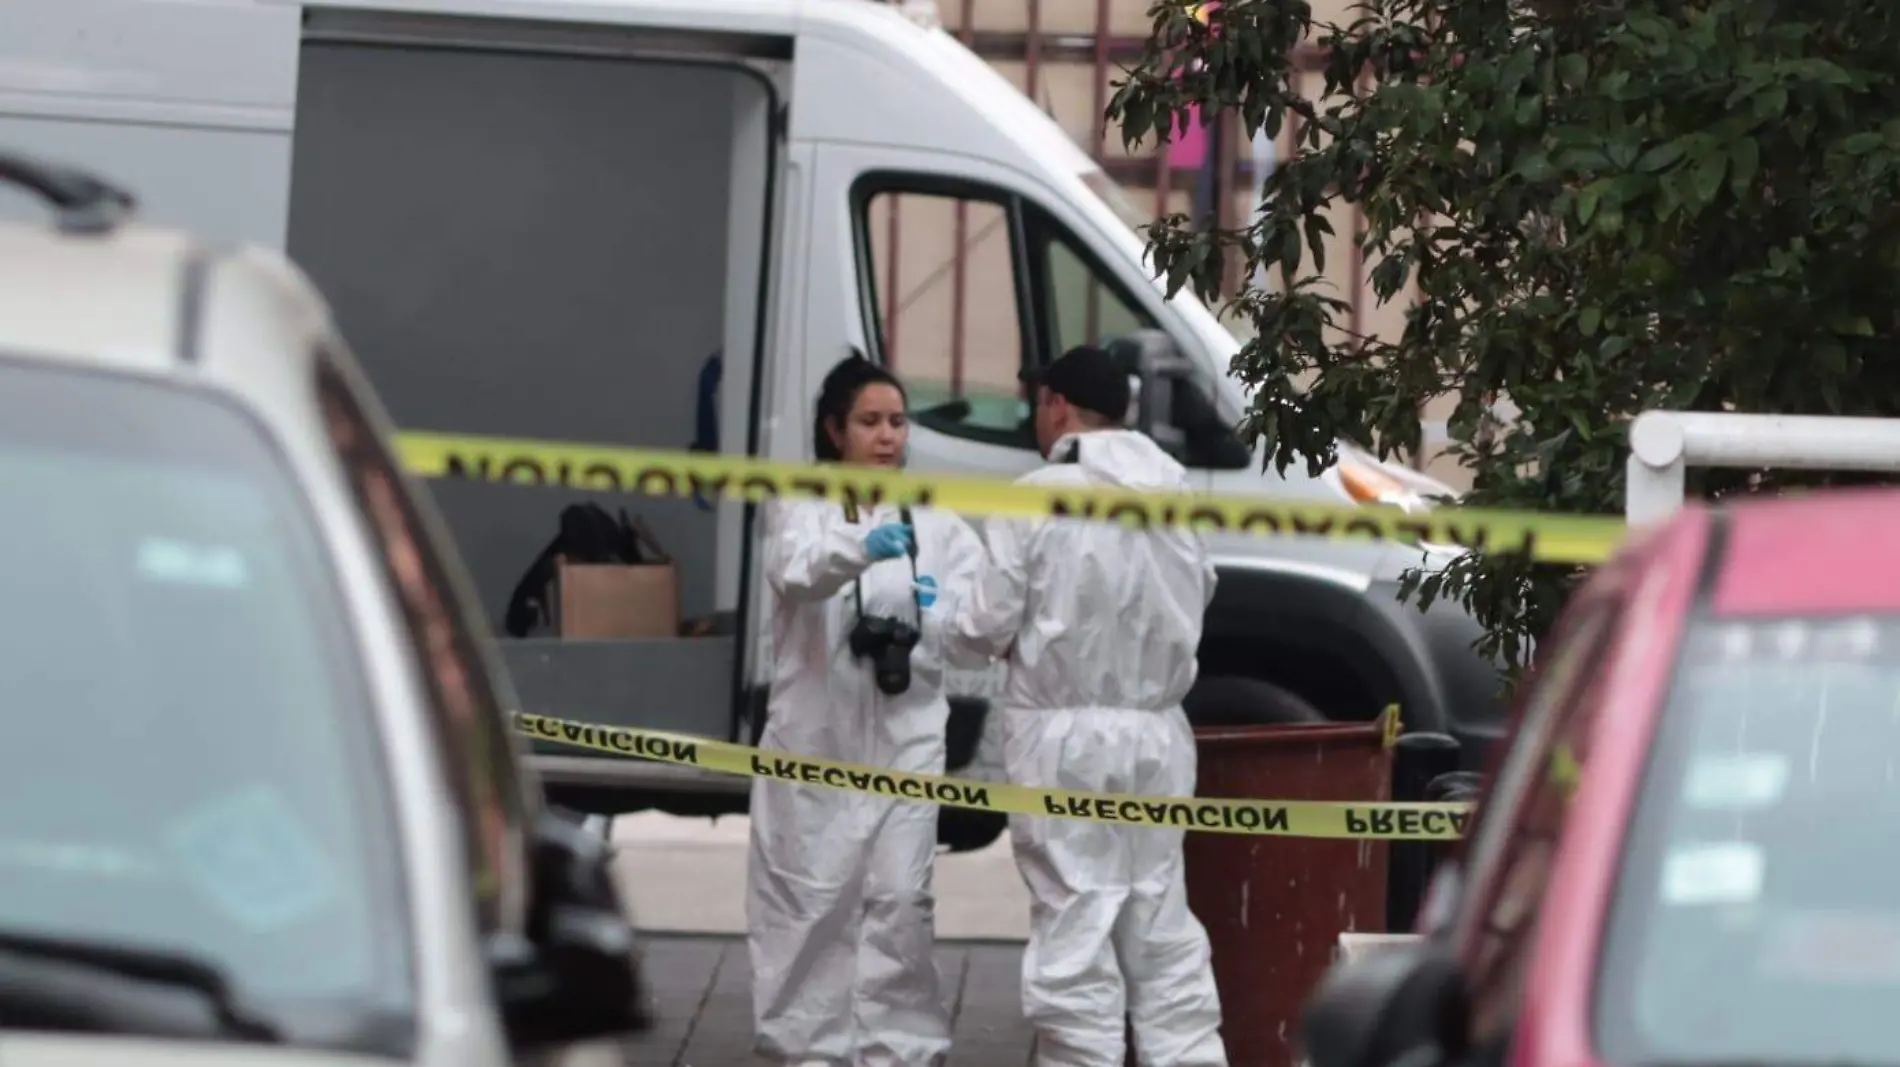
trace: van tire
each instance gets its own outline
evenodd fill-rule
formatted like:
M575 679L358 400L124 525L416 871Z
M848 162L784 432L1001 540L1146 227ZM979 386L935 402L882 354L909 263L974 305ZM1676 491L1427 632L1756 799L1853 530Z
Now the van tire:
M1238 675L1215 675L1198 679L1182 704L1189 721L1195 727L1229 727L1263 725L1301 725L1324 724L1330 721L1318 708L1303 698L1270 682Z

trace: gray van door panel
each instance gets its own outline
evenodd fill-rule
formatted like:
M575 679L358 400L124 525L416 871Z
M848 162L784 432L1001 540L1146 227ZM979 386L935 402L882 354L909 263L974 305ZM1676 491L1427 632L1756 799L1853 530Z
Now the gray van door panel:
M729 343L729 221L737 96L769 92L743 69L546 49L432 47L412 40L427 20L408 19L403 43L313 36L302 49L288 242L292 254L325 291L398 425L408 428L678 449L695 440L702 368ZM683 618L709 617L736 598L736 532L711 502L444 480L431 484L497 633L513 585L556 532L561 508L586 499L640 516L678 563ZM726 737L732 731L738 638L724 636L656 641L501 640L524 710L566 718ZM751 346L726 356L727 377L749 394ZM537 753L577 757L576 750L536 744ZM615 759L630 776L642 766Z

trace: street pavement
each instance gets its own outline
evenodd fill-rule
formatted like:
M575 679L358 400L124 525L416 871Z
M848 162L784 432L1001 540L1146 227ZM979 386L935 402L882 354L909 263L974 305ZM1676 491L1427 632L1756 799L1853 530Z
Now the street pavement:
M627 1041L616 1056L600 1050L583 1063L563 1064L567 1067L759 1067L766 1063L752 1054L753 1028L750 1001L750 972L744 940L728 936L659 935L646 941L643 971L649 982L658 1022L652 1031ZM953 1021L953 1047L949 1067L1027 1067L1033 1037L1020 1012L1020 945L960 941L940 944L936 954L945 1000Z
M742 816L711 821L644 813L617 818L612 828L616 874L645 947L644 971L658 1019L655 1030L618 1046L597 1045L563 1058L563 1067L760 1067L753 1053L749 963L744 939L744 895L748 824ZM1032 1034L1020 1011L1021 943L1027 936L1028 900L1004 838L980 852L939 856L936 872L938 946L936 960L954 1027L950 1067L1015 1067L1029 1063Z
M743 935L745 928L745 876L749 827L746 817L682 818L650 812L618 817L612 828L616 875L637 927L646 932ZM977 852L939 855L934 876L937 905L937 935L940 940L974 939L1022 942L1028 935L1029 899L1014 865L1006 832L991 846Z

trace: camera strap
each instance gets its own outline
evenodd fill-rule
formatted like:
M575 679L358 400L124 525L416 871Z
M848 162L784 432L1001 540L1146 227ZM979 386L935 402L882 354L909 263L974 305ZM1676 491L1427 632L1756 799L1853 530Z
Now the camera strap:
M902 522L913 529L913 536L907 553L911 574L910 592L915 612L916 625L921 631L923 608L920 591L918 587L917 550L914 521L909 507L905 505L899 509ZM863 617L862 588L861 578L854 578L853 585L855 608L858 617ZM856 509L847 503L850 521L856 522Z

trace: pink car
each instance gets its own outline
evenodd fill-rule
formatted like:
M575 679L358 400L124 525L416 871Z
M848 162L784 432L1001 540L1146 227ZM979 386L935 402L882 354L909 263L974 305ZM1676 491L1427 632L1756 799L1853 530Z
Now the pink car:
M1631 541L1575 594L1545 649L1461 855L1441 868L1421 917L1422 941L1336 966L1308 1005L1303 1030L1309 1067L1609 1067L1890 1064L1900 1058L1900 572L1900 493L1854 491L1687 511Z

